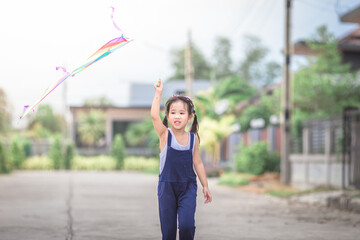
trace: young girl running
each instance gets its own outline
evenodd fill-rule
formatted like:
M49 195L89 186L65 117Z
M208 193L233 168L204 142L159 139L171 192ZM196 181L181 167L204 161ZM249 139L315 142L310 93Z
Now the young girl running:
M175 240L177 232L177 219L179 228L179 236L181 240L187 240L194 239L195 231L195 216L197 189L197 182L194 168L203 187L203 192L206 204L211 202L212 198L208 186L206 174L199 152L199 142L197 117L196 116L194 106L190 98L178 95L170 98L165 105L165 118L161 122L160 113L160 100L163 89L163 85L160 79L154 86L156 92L152 103L151 112L152 121L155 129L159 137L160 145L160 171L158 187L158 191L159 213L163 240ZM185 131L185 127L192 119L194 118L191 128L190 133ZM172 128L167 128L169 123Z

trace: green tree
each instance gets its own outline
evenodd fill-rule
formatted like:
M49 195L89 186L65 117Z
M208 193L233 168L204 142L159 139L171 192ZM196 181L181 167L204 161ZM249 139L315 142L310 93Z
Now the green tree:
M112 146L112 154L113 156L116 160L116 169L118 170L123 169L125 156L125 146L123 138L121 134L116 134Z
M217 80L233 76L234 74L232 70L231 46L231 43L229 39L224 37L217 37L216 39L215 48L213 56L214 62L213 70L215 77Z
M233 132L232 125L235 119L233 115L225 115L220 120L216 120L206 117L204 117L201 122L201 126L199 130L199 134L201 139L201 148L204 148L210 155L207 157L211 158L206 160L210 162L219 163L220 159L220 153L221 141L226 138L230 134Z
M72 169L73 161L75 154L75 149L74 144L70 143L67 143L64 156L64 165L65 169L69 170Z
M214 94L217 99L225 99L229 100L232 104L232 108L233 107L239 102L245 100L249 98L254 94L256 93L256 89L249 84L241 78L237 76L231 76L233 77L228 77L223 79L220 83L218 83L215 87L216 90Z
M127 130L125 134L126 141L131 147L138 146L145 147L154 148L158 147L158 137L156 132L154 129L152 121L150 116L143 121L135 123L132 123Z
M213 87L206 90L198 93L196 97L195 103L195 107L197 111L197 114L200 120L204 115L213 119L220 119L223 115L218 115L215 111L216 104L223 100L228 100L229 104L228 109L224 113L230 114L234 113L235 108L238 103L251 97L257 90L251 86L241 78L237 76L234 76L225 78L219 82Z
M192 45L192 61L194 69L194 79L206 79L204 80L210 79L211 67L199 49L193 44ZM185 48L180 48L182 49L173 49L171 52L171 59L172 65L175 71L173 75L171 76L169 80L172 80L185 79Z
M8 154L5 147L2 142L2 140L0 137L0 173L9 173L11 170L10 164L8 158Z
M64 160L64 156L62 152L62 145L60 137L58 137L58 136L54 138L54 141L52 145L51 146L49 154L50 159L52 159L54 168L55 169L57 170L62 168L63 166Z
M90 98L85 100L84 105L84 106L91 107L110 107L115 105L110 100L105 97L96 97L94 98Z
M276 77L280 76L281 72L281 66L277 63L273 61L265 63L265 59L269 51L267 47L263 46L260 39L254 36L245 36L245 58L240 64L238 71L239 76L249 83L255 86L262 87L270 84L274 81Z
M259 104L250 106L243 111L238 121L241 127L241 132L245 132L250 129L250 124L251 120L260 118L264 119L266 127L269 123L270 116L274 114L274 112L266 105L262 103Z
M28 124L28 129L32 130L35 133L32 135L39 137L46 137L51 134L61 133L61 120L54 114L52 109L50 105L40 105L36 113L37 114L32 115L33 117L30 121L29 126Z
M91 110L88 114L82 113L79 117L79 121L78 134L79 132L81 142L89 146L89 147L93 147L97 141L101 139L104 136L105 132L105 115L102 111L96 110Z
M0 88L0 133L2 133L6 131L9 128L11 120L9 108L9 104L4 90Z
M25 151L20 139L16 138L15 138L11 141L10 150L10 155L12 166L16 169L18 169L21 165L22 163L25 159Z
M309 46L315 51L319 53L317 56L308 58L308 64L304 66L295 74L294 83L294 90L293 99L294 103L293 130L297 136L300 134L301 124L304 120L314 118L327 117L341 113L343 108L347 106L356 106L360 107L360 85L356 77L355 73L350 73L350 64L342 64L341 55L338 50L338 42L332 34L327 32L327 28L321 25L317 30L315 35L308 42Z

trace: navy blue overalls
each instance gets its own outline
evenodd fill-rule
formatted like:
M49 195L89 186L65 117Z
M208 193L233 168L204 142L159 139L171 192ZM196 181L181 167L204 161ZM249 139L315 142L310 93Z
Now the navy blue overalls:
M194 142L194 133L190 133L190 148L187 150L177 150L171 147L171 142L172 136L169 130L167 144L167 154L164 168L159 176L158 192L159 212L162 235L162 240L175 240L177 231L177 217L178 215L179 229L179 236L181 240L190 240L194 239L195 229L195 217L197 187L196 176L193 169L193 161L192 150Z

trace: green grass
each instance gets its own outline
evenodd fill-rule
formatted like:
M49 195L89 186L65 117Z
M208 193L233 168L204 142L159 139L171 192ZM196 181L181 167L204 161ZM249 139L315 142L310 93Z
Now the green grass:
M219 184L221 185L225 185L234 187L237 186L242 186L247 185L251 182L250 181L247 175L238 174L232 173L226 173L222 175L221 175L219 180Z
M351 195L351 198L360 198L360 193L355 194Z
M285 187L277 189L273 189L265 191L265 193L270 195L283 198L287 198L287 197L303 195L315 193L325 192L335 190L332 188L319 188L304 190L292 189L292 188L288 186L286 187Z
M273 196L284 198L299 194L299 191L298 190L284 189L281 189L277 190L268 190L264 192L267 194Z

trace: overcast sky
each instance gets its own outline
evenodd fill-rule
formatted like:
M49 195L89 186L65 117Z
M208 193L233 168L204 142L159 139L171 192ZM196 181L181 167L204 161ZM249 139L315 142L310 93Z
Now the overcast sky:
M216 36L229 37L233 46L232 56L235 64L243 59L243 36L249 34L258 36L270 50L269 59L278 61L281 65L284 59L280 52L284 42L284 0L116 0L29 0L6 1L0 2L0 26L1 32L0 43L0 88L4 89L12 106L14 115L20 115L24 105L33 103L51 83L61 77L61 73L55 70L56 66L66 66L70 71L82 64L93 53L110 39L118 37L119 33L114 27L111 21L111 6L115 7L114 19L126 36L135 40L67 81L67 100L70 105L79 105L88 97L106 96L117 105L127 105L128 87L130 82L154 82L159 75L165 80L172 72L169 55L170 49L184 47L186 43L188 30L192 30L192 40L207 58L211 60ZM338 37L342 37L356 28L357 24L341 23L338 16L359 5L360 0L294 0L292 37L293 41L309 37L319 25L325 24ZM61 85L43 100L42 104L50 104L59 112L64 86Z

